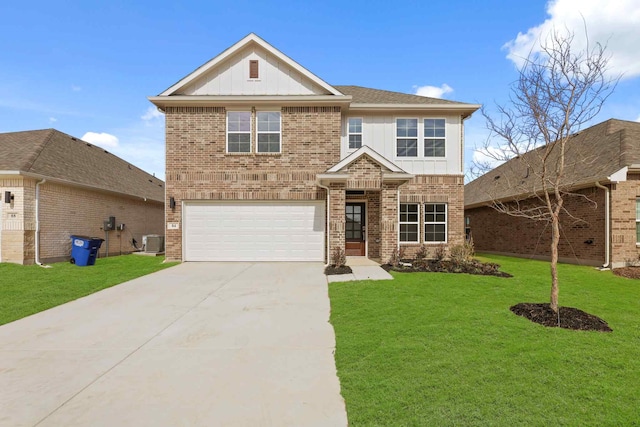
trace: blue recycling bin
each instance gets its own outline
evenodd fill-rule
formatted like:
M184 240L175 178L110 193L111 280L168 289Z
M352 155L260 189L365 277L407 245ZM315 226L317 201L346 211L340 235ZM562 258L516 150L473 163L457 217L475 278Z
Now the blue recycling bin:
M98 250L99 250L104 239L94 237L71 235L71 255L70 262L78 266L89 266L94 265L97 257Z

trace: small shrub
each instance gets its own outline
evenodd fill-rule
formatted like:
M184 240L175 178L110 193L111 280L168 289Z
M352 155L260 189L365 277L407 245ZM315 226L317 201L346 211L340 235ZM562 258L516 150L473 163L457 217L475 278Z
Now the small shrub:
M336 247L332 253L331 258L331 262L333 266L338 267L342 267L346 265L346 255L343 248L339 247Z
M394 267L399 267L401 262L404 257L405 253L405 248L403 247L398 248L400 249L396 248L394 249L389 259L388 264L389 264Z
M451 257L451 261L456 265L462 265L467 264L471 262L474 254L473 250L473 246L471 242L466 242L463 244L456 245L451 247L450 251Z
M426 258L428 254L428 251L426 245L422 244L415 254L415 259L418 260L422 260Z
M447 252L446 247L446 245L441 243L435 249L434 257L436 261L440 262L444 260L446 257Z

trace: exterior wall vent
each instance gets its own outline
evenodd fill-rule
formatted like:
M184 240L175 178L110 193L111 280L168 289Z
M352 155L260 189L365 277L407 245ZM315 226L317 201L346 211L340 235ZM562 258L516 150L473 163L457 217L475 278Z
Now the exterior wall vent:
M259 77L259 67L258 60L250 60L249 63L249 78L252 79L258 79Z

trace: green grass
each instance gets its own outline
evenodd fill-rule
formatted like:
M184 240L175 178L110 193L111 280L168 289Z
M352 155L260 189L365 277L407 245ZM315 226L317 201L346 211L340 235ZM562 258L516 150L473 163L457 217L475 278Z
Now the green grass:
M126 255L99 259L94 266L78 267L67 262L50 264L52 268L43 268L36 265L25 266L5 263L0 263L0 325L13 321L135 278L173 266L178 263L169 263L163 264L164 257L154 257Z
M549 265L545 262L492 256L481 258L499 263L514 278L504 278L438 273L393 273L395 281L362 281L330 284L331 320L336 332L336 363L351 426L385 426L531 426L554 425L583 426L623 426L640 425L640 281L622 278L584 266L560 265L560 306L576 307L602 318L614 329L612 333L574 331L540 326L510 312L508 307L520 302L548 302L550 289Z

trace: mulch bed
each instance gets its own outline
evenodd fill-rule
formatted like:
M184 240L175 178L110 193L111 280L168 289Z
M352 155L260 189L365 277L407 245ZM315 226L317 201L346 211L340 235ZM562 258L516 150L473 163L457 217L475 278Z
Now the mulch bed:
M348 274L352 273L352 269L348 266L345 266L337 267L334 265L330 265L325 268L324 274L327 275L335 275Z
M576 308L568 307L559 307L559 312L560 324L558 324L558 315L550 308L550 304L546 303L520 303L510 307L510 310L517 315L527 318L531 321L547 327L559 327L567 329L589 331L612 332L612 330L605 321L598 317L587 313Z
M410 272L432 272L455 273L464 273L478 275L488 275L500 277L514 277L510 274L499 270L500 266L494 263L483 263L477 260L473 260L465 263L457 263L450 261L440 260L409 260L398 266L393 266L389 264L385 264L380 266L387 271Z
M640 279L640 267L630 266L626 267L618 268L612 270L613 274L623 277L631 279Z

